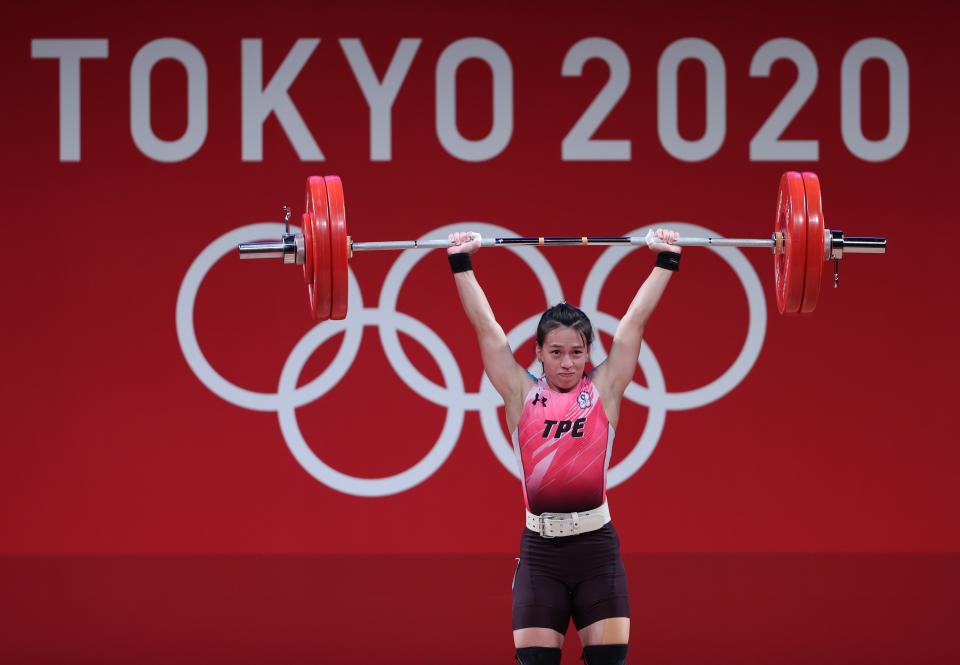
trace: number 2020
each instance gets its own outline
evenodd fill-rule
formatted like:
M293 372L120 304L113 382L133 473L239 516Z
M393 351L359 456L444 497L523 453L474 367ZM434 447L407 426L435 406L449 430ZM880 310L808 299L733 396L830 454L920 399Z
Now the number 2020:
M684 38L670 44L660 56L657 75L657 119L659 139L664 149L676 159L691 162L703 161L716 154L723 144L726 133L726 68L722 55L712 43L699 38ZM892 41L869 37L855 43L845 53L841 67L841 131L844 143L851 153L864 161L877 162L891 159L903 149L909 136L909 66L903 51ZM610 74L604 86L563 139L561 148L563 161L628 161L631 157L631 141L624 139L597 139L591 138L625 93L630 79L630 64L619 44L604 38L587 38L573 45L567 53L562 64L562 76L579 78L587 61L598 58L607 64ZM814 91L818 78L818 64L811 50L802 42L787 38L776 38L764 43L753 56L749 72L751 77L768 77L774 62L785 59L794 63L798 73L793 85L750 141L750 161L818 161L820 143L816 140L790 140L780 138ZM889 70L889 126L886 136L878 140L870 140L863 134L861 123L861 73L864 62L878 58ZM687 60L698 60L706 71L706 128L702 137L691 141L680 135L678 124L678 72L680 64Z

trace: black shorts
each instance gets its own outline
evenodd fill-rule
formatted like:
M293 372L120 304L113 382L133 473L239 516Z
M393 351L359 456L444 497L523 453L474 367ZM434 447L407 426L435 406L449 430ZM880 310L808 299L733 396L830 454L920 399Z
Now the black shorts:
M608 523L598 530L569 537L545 538L525 528L521 537L520 556L513 583L512 624L514 630L532 627L550 628L564 635L571 616L578 630L599 620L614 617L629 617L626 575L621 556L619 539L612 523Z

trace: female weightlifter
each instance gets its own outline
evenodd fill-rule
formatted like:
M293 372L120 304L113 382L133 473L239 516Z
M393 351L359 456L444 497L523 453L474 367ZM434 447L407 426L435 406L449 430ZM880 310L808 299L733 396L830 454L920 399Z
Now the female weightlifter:
M607 359L587 374L585 368L594 334L591 323L582 311L564 302L550 308L541 316L536 335L536 353L544 374L537 380L517 362L472 269L470 256L480 249L480 236L470 233L451 233L448 254L462 305L476 332L486 373L504 401L507 421L522 474L527 517L513 586L512 623L517 662L521 665L557 665L565 633L571 616L583 645L583 659L587 665L624 665L629 634L629 609L626 578L617 534L611 522L605 494L606 478L622 395L634 374L644 328L661 297L673 271L678 270L681 250L676 232L660 229L647 237L647 246L658 254L655 268L640 288L617 327Z

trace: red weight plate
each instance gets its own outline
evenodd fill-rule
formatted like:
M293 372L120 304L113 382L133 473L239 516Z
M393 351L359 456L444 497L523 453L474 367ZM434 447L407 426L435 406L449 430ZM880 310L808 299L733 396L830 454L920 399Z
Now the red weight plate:
M824 252L824 223L822 211L820 184L817 175L811 172L804 172L802 176L805 190L807 227L807 249L805 281L800 313L812 313L816 306L819 296L825 259Z
M308 300L312 317L317 319L317 304L316 293L313 288L312 257L315 251L313 227L313 217L309 214L304 212L302 226L304 238L304 251L305 255L304 272L308 294Z
M303 218L302 231L304 246L304 258L303 271L305 282L309 289L312 285L314 264L313 251L313 227L312 218L309 213L304 213Z
M316 301L316 307L312 306L315 320L323 321L330 318L332 294L331 285L331 256L329 240L329 218L327 189L323 178L319 176L312 176L307 179L306 198L306 208L313 223L312 231L314 248L313 263L313 277L311 299Z
M798 312L801 304L804 286L807 237L806 230L805 190L801 174L797 172L787 172L782 175L779 187L775 231L783 234L784 240L783 252L774 256L776 289L778 309L781 314L794 314Z
M339 177L334 176L325 177L330 215L330 243L332 262L332 298L331 319L344 319L347 313L348 303L348 276L349 242L345 218L345 206L342 183Z

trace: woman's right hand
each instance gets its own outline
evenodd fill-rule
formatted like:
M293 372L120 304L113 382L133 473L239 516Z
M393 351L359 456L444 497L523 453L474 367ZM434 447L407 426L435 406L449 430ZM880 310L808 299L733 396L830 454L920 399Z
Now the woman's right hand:
M682 252L682 247L675 244L679 239L679 233L668 229L659 228L655 231L649 230L645 238L648 248L655 252L663 252L667 251L679 254Z
M471 232L456 232L448 235L448 239L452 245L447 249L448 255L463 253L471 255L480 249L481 245L481 238L480 234Z

